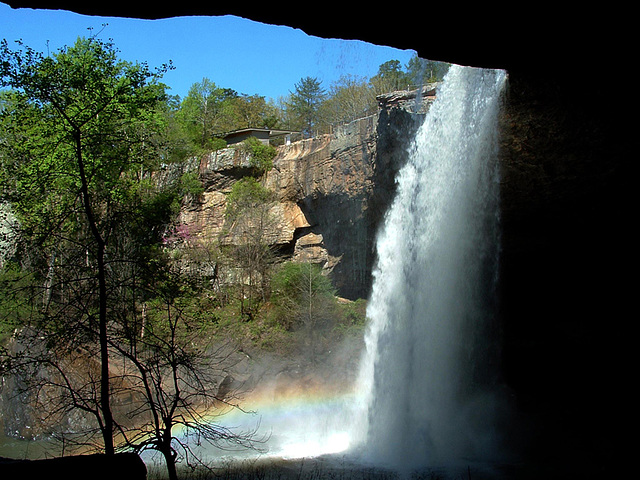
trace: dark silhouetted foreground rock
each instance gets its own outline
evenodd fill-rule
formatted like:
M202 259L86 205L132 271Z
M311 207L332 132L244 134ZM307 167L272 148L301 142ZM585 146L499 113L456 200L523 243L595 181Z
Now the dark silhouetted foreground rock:
M97 454L65 457L39 460L19 460L0 458L0 478L6 479L13 478L62 478L70 480L91 478L93 480L145 480L147 476L146 466L139 456L133 453L125 453L111 456Z

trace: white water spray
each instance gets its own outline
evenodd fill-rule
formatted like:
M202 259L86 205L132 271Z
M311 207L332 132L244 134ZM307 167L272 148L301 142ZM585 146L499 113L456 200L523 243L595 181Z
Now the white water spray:
M499 245L498 214L497 116L506 72L452 66L417 134L407 162L398 175L396 197L388 212L377 242L378 260L368 312L370 327L366 336L367 352L361 367L360 390L364 396L363 413L357 424L363 428L353 436L360 437L364 457L378 464L406 468L448 464L463 458L486 458L491 452L495 438L492 391L492 342L490 334Z
M506 75L503 71L484 70L452 66L410 148L408 161L398 174L396 195L377 239L378 262L368 309L369 325L359 379L352 395L324 398L300 398L297 404L275 402L256 407L261 431L270 435L260 456L290 459L346 455L352 460L400 470L450 466L494 460L496 441L495 414L500 398L494 390L495 356L491 330L499 245L498 214L497 116ZM258 418L222 417L223 425L253 427Z

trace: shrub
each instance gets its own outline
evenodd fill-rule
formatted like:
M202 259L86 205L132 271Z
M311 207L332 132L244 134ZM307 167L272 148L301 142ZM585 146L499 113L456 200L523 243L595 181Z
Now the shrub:
M330 278L322 273L321 267L316 264L287 262L282 265L272 278L272 302L276 308L279 321L282 325L289 329L304 325L312 329L320 328L327 325L328 320L335 320L335 290Z
M243 147L249 156L250 167L257 171L258 174L261 175L269 171L273 166L273 159L277 152L276 148L270 145L264 145L261 141L254 137L250 137L243 141Z

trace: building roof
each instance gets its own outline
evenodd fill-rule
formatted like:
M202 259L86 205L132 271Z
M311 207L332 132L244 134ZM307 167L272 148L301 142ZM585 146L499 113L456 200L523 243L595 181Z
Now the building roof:
M255 133L268 133L269 137L273 137L278 136L289 134L298 133L298 132L291 130L270 129L266 128L256 128L250 127L248 128L238 129L226 133L223 138L225 139L241 135Z

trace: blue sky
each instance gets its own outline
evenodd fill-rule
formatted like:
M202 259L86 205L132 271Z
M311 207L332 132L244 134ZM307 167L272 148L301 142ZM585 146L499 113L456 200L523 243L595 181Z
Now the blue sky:
M230 88L241 94L260 95L276 100L294 90L294 86L302 77L317 77L326 89L342 75L346 74L368 77L375 75L379 65L389 60L399 60L404 66L416 52L374 45L359 41L320 38L307 35L302 30L281 26L267 25L233 16L205 17L181 17L158 20L148 20L86 16L64 11L21 9L14 9L0 2L0 37L10 42L21 38L26 45L44 53L53 52L66 45L72 45L79 36L88 36L90 27L97 33L107 23L99 38L112 39L123 60L145 61L153 68L172 60L175 69L164 76L163 81L171 88L170 93L184 97L192 84L206 77L222 88Z

